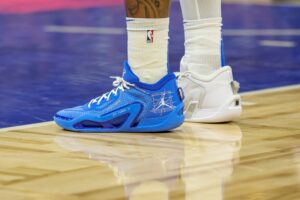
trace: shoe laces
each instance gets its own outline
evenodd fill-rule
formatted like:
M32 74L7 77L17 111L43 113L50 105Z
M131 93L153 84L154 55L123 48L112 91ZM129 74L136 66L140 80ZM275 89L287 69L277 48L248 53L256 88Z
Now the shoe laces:
M110 78L115 79L115 80L112 85L117 88L111 90L111 91L104 94L103 95L93 99L89 102L88 107L90 108L91 105L95 103L97 103L98 106L104 98L107 102L108 100L109 102L111 95L113 95L117 96L119 90L120 91L125 92L125 89L130 89L130 87L134 87L135 85L126 81L121 77L117 76L110 76Z

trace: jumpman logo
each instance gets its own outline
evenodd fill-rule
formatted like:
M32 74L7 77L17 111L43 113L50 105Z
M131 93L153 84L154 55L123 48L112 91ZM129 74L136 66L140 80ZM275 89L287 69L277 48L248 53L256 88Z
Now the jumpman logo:
M170 92L165 92L159 93L152 95L153 101L153 107L152 112L155 113L163 113L168 112L174 109L172 96L172 92L168 91Z
M165 101L165 95L164 93L161 99L160 104L157 108L158 109L162 107L162 106L166 106L172 109L174 107L170 105L168 105Z

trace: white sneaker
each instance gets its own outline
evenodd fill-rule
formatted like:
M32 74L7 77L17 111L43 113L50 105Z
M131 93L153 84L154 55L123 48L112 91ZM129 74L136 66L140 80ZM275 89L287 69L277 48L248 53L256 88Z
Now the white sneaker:
M240 94L238 96L239 84L233 80L232 70L230 66L225 66L210 75L202 76L197 74L190 71L179 73L178 78L178 85L183 89L184 97L185 95L184 102L185 105L184 109L185 119L186 121L195 122L213 123L226 122L236 120L240 117L242 111Z

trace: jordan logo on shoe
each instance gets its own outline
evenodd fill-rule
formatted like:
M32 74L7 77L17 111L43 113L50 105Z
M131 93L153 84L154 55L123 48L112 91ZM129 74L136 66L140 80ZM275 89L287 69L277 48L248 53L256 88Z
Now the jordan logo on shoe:
M153 110L152 108L151 112L156 113L160 113L160 114L171 111L174 109L173 101L172 96L172 92L168 91L169 92L165 92L154 94L152 95L153 103Z

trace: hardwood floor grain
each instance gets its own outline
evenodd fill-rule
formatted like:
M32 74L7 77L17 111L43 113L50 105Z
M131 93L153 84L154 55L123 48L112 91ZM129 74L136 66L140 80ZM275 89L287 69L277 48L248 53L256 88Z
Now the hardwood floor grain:
M143 200L152 199L219 200L223 199L234 200L262 199L267 200L296 200L300 198L300 88L286 91L262 93L243 96L244 108L242 119L238 122L223 124L206 124L186 123L180 128L172 132L155 134L133 134L129 133L111 134L82 134L63 131L53 123L8 129L0 131L0 199L11 200L26 199L62 199L66 200L121 199Z

